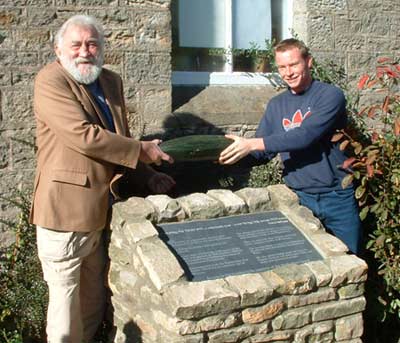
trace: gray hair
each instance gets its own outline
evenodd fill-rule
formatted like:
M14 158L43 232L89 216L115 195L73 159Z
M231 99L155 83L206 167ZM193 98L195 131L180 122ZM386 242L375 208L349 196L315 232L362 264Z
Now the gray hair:
M93 28L97 32L99 40L99 44L102 51L104 47L104 31L102 26L94 17L86 15L76 15L71 17L62 25L58 31L55 36L55 42L54 40L56 46L61 46L63 39L65 33L70 26L87 27Z

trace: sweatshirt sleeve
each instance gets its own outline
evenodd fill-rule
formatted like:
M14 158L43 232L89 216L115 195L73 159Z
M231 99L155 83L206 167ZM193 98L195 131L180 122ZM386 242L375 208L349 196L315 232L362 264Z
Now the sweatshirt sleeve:
M270 115L270 104L269 104L263 116L260 121L260 122L256 131L255 137L258 138L264 138L264 145L265 143L265 137L267 137L271 135L273 131L272 123L270 121L269 123ZM259 162L265 162L269 161L276 156L276 152L271 152L267 150L263 150L265 151L254 151L250 154Z
M266 129L263 135L266 151L275 153L302 150L314 144L324 136L334 131L335 129L345 127L346 121L345 98L343 92L339 89L335 87L330 87L323 92L314 95L316 99L312 99L311 114L305 118L300 126L288 131L276 133L268 134L269 133ZM272 112L267 115L274 115Z

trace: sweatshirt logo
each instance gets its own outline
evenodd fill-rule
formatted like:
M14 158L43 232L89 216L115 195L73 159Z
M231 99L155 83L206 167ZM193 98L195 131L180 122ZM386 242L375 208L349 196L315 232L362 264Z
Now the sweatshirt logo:
M310 109L303 115L300 109L298 109L294 114L292 118L292 120L285 118L283 118L282 123L284 130L287 131L291 130L295 128L300 127L304 119L311 115L311 113Z

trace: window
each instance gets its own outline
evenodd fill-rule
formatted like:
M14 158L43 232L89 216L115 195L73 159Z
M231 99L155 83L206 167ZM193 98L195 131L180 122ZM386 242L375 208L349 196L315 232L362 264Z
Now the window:
M257 72L268 72L266 61L260 65L255 64L259 62L246 53L254 45L261 48L265 46L265 40L270 41L274 39L278 41L284 38L290 37L292 0L173 0L172 5L172 27L173 41L172 54L173 84L250 83L265 83L265 78L258 75ZM253 73L249 78L249 73Z

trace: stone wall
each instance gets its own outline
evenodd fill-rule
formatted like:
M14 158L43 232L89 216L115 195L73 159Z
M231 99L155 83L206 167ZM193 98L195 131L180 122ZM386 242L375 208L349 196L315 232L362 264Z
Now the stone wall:
M320 223L307 208L300 206L296 195L282 184L265 188L244 188L234 193L227 190L211 190L206 193L196 193L172 199L165 195L136 198L115 205L111 228L109 284L112 292L113 321L115 326L112 341L117 342L213 343L242 342L335 342L362 343L363 323L362 313L365 308L364 286L367 276L367 267L365 262L353 255L346 254L347 248L340 240L325 232ZM285 265L265 272L230 276L218 279L196 282L188 282L182 268L174 255L160 238L154 225L163 222L213 218L243 213L273 210L280 210L312 243L322 256L322 260L299 264Z
M294 8L293 28L308 45L316 57L320 59L326 58L335 61L344 66L353 86L362 74L374 68L378 56L400 57L400 32L398 28L400 24L400 3L396 0L385 0L381 1L367 0L293 0Z

